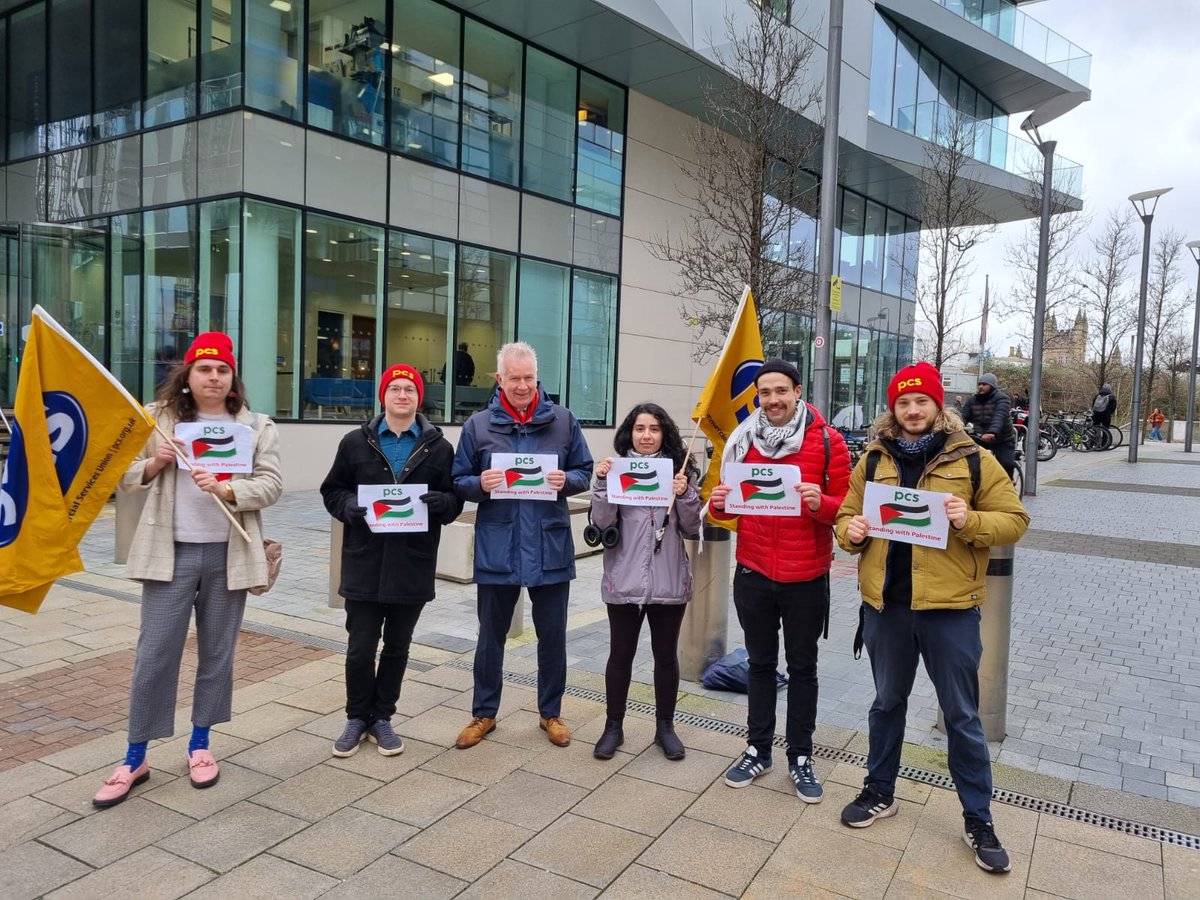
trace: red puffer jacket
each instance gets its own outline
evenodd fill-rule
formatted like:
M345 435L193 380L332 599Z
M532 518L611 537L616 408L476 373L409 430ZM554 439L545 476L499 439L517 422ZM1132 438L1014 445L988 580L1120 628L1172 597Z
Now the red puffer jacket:
M822 431L827 431L829 438L828 474L819 510L813 514L806 506L802 516L732 516L712 510L713 517L719 519L738 518L737 562L777 582L792 583L812 580L830 571L833 551L833 526L837 512L848 491L850 473L849 454L842 436L835 430L828 427L820 412L808 405L809 422L801 448L790 456L768 459L752 444L743 463L765 462L800 466L802 480L819 485L823 483L826 461Z

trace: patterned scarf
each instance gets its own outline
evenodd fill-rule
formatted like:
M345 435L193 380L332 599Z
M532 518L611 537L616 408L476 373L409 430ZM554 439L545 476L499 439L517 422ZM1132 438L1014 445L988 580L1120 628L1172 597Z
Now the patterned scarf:
M757 409L736 428L727 441L723 455L723 463L743 461L752 443L767 459L775 459L795 453L802 444L807 423L807 404L800 400L790 421L781 426L771 425L762 409Z
M933 443L937 435L933 432L928 432L915 441L910 441L900 437L895 438L895 442L898 448L904 453L913 455L924 454L929 445Z

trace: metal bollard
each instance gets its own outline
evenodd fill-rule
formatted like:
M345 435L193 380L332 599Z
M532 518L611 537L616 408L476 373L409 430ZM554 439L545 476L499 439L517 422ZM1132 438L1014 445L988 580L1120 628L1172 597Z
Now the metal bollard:
M114 552L114 564L123 565L127 562L127 558L146 499L146 492L132 492L117 490L115 495Z
M990 742L1002 741L1006 735L1008 681L1015 550L1015 545L1010 544L991 547L986 580L987 599L982 608L980 628L982 651L979 673L979 712L986 740ZM945 734L943 713L939 708L936 727Z
M339 594L341 562L344 526L341 521L331 518L330 534L328 606L335 609L345 609L345 601Z
M731 532L722 528L704 525L704 552L698 552L699 541L685 541L691 561L694 587L692 599L687 607L681 628L678 650L681 679L697 682L706 667L727 653L727 625L731 588Z

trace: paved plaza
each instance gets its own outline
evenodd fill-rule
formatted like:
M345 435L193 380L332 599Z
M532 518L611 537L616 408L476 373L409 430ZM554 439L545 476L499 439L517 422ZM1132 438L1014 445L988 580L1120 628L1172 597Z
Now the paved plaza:
M599 557L581 560L569 621L569 691L563 713L576 732L569 749L553 748L539 730L530 679L536 646L529 631L511 641L498 731L472 751L450 749L470 710L470 658L475 634L474 587L443 582L421 619L396 723L408 746L403 756L385 759L368 746L348 760L330 758L330 743L343 724L342 612L328 607L328 521L315 492L293 492L266 515L266 531L286 543L285 572L270 595L252 600L238 652L234 721L218 727L213 746L223 771L216 788L196 792L183 776L193 655L186 656L176 739L150 746L151 779L120 807L97 813L89 800L124 750L127 694L138 620L137 589L113 563L112 510L94 526L84 548L88 571L60 582L37 617L0 608L0 897L134 897L587 896L1106 897L1200 897L1200 805L1200 608L1196 590L1200 559L1200 465L1174 447L1150 446L1134 468L1118 453L1062 456L1041 468L1042 492L1029 503L1033 527L1017 550L1007 738L992 746L1001 800L993 805L997 829L1014 859L1009 876L990 876L977 869L961 839L958 800L945 787L944 740L934 728L935 701L922 675L914 692L905 761L915 779L900 782L901 814L858 832L841 827L837 815L861 783L870 680L868 663L850 655L857 601L853 564L840 555L835 565L830 640L822 646L817 772L826 781L826 802L808 808L796 799L782 766L741 792L725 787L719 776L743 746L744 698L683 684L680 733L689 751L683 763L666 762L653 740L648 641L640 650L625 745L611 762L593 760L590 745L600 735L607 624L598 594ZM1127 823L1117 830L1098 826L1106 815ZM740 631L731 615L729 646L739 645Z

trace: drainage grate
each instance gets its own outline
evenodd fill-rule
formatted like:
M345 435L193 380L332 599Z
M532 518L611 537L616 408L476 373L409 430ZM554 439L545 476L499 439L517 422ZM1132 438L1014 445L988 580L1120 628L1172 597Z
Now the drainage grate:
M1200 850L1200 836L1188 834L1077 808L1063 803L1033 797L1002 789L993 789L992 800L1029 810L1189 849ZM695 714L679 712L675 715L677 722L710 731L745 738L748 733L744 726ZM947 775L902 765L899 772L900 777L939 788L954 789L953 780ZM829 761L865 767L866 757L853 751L816 745L813 756ZM568 685L564 693L575 698L604 703L606 698L603 692ZM507 683L536 688L537 679L535 674L506 673L503 678ZM652 717L655 713L655 705L639 701L630 701L627 705L628 710ZM459 659L448 662L447 667L468 670L472 669L471 661ZM786 751L786 739L776 734L772 745Z

